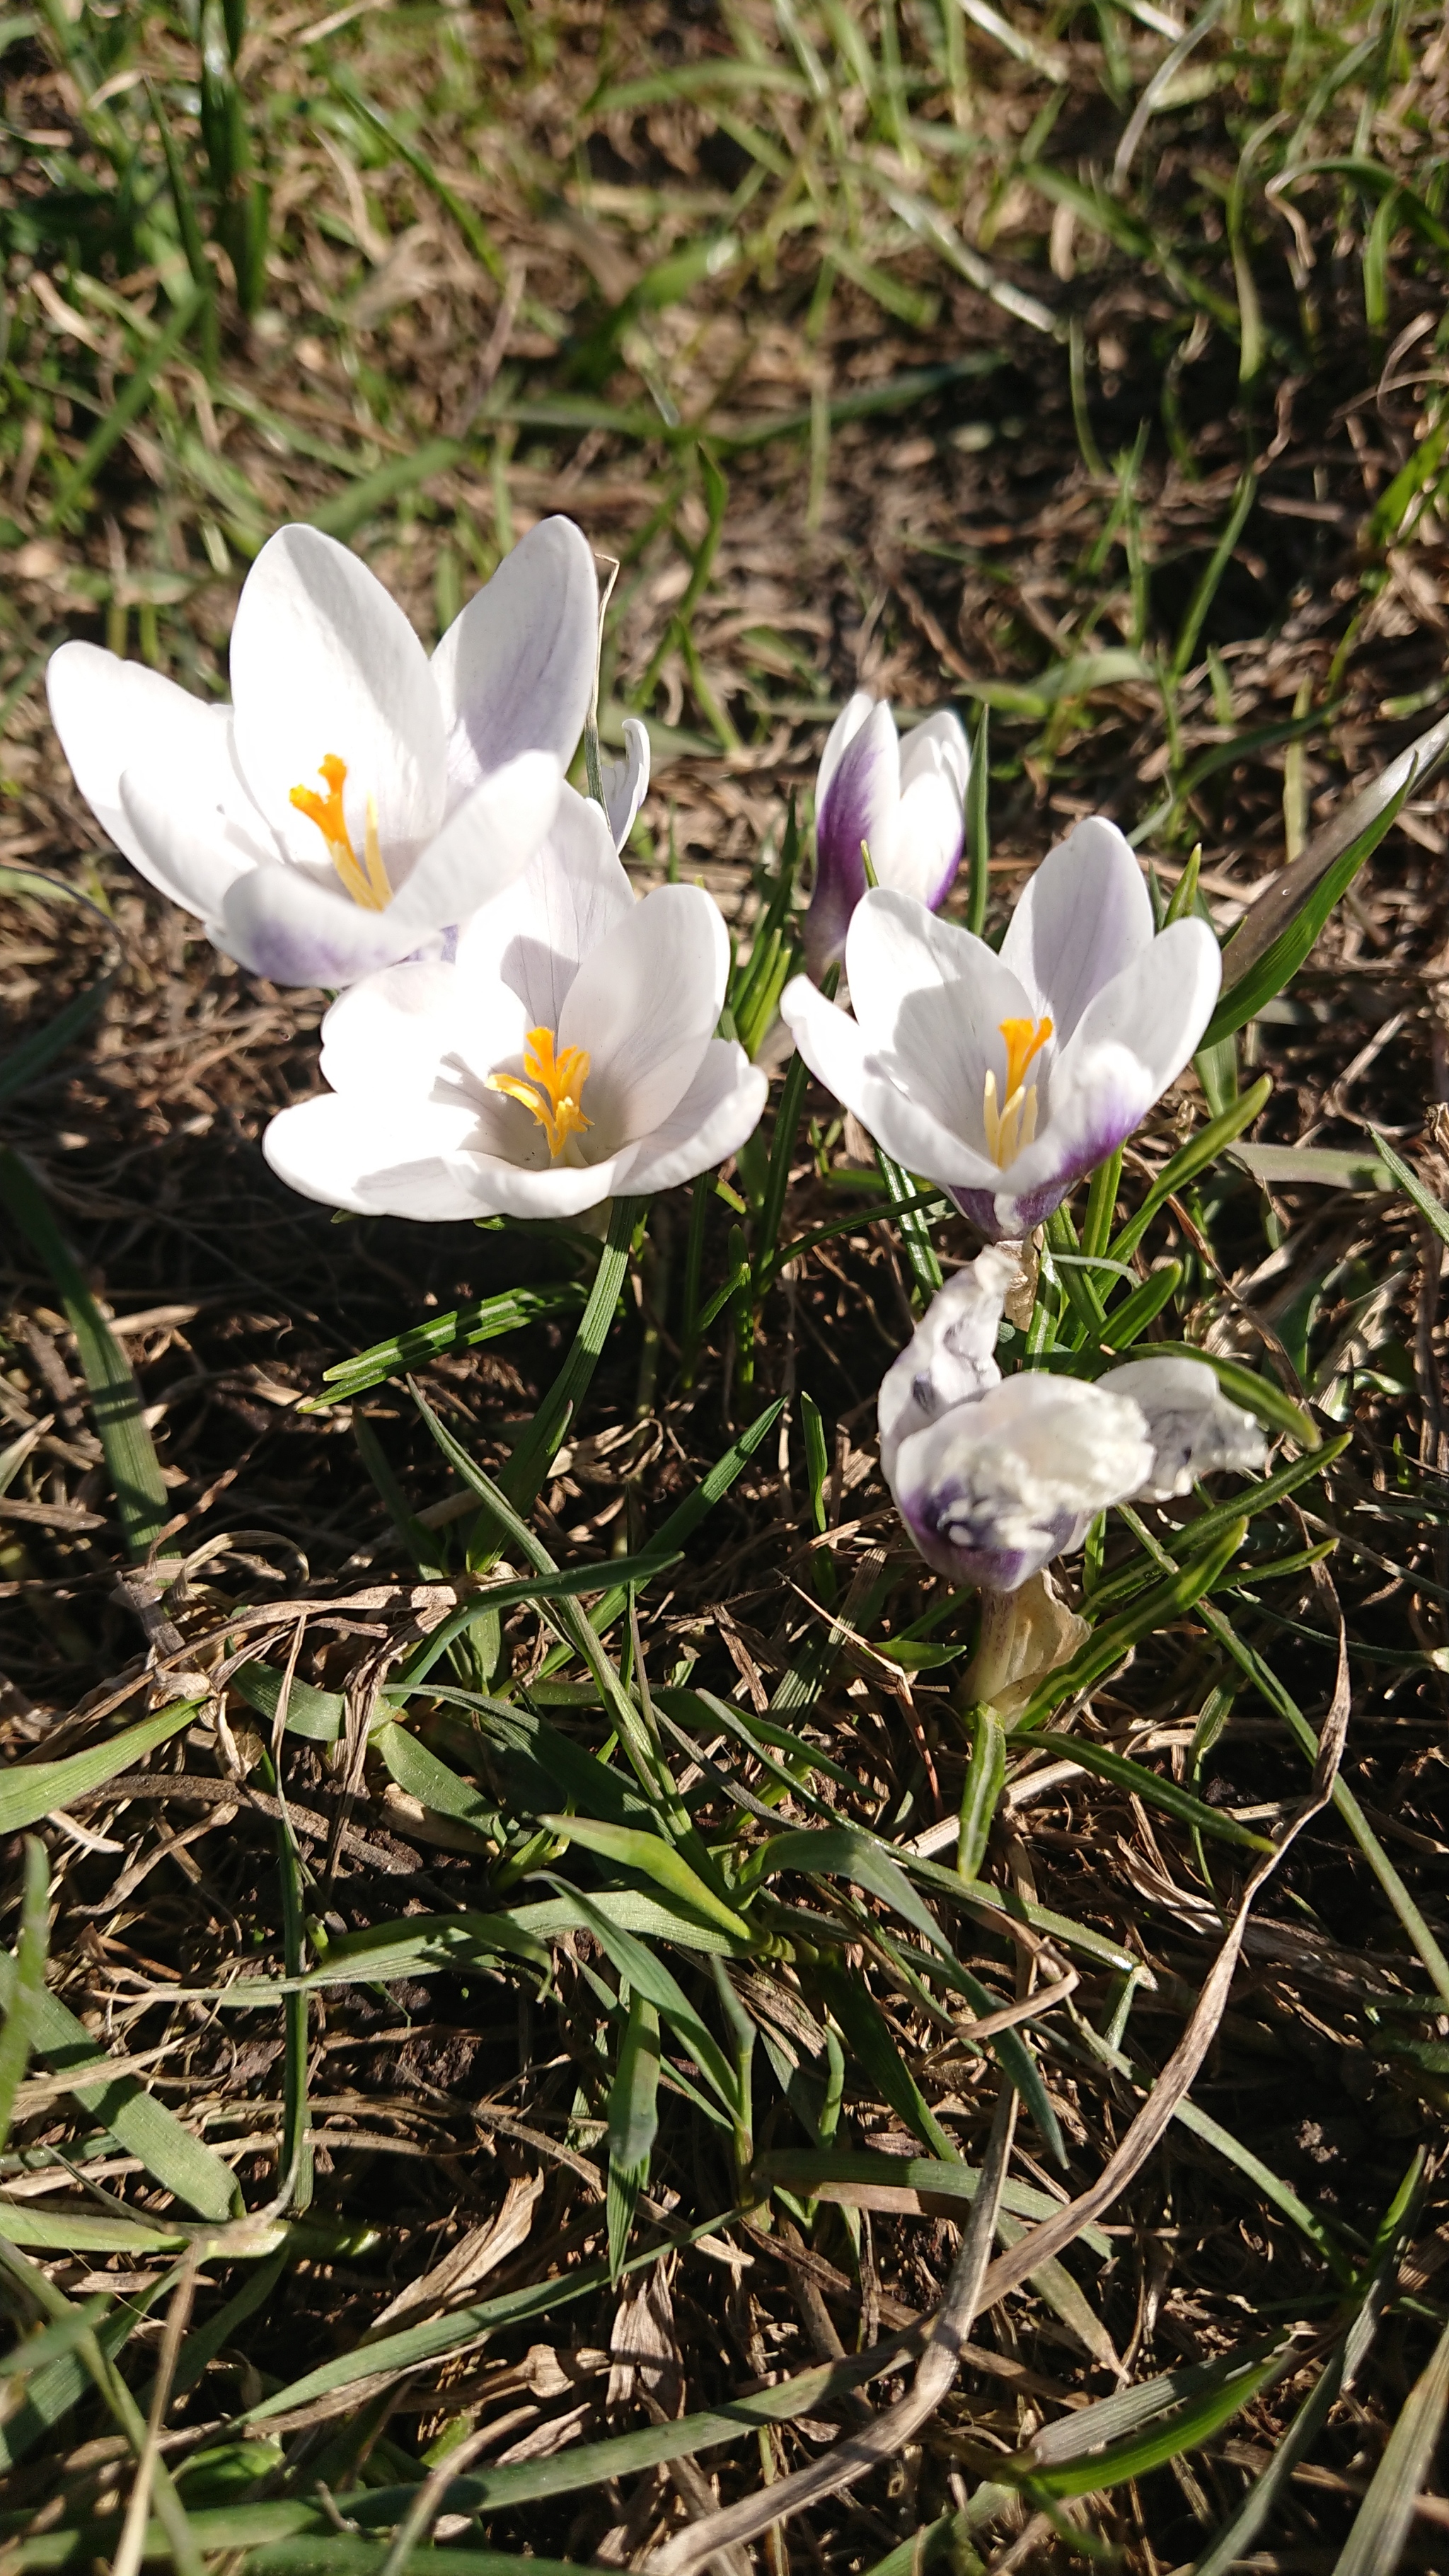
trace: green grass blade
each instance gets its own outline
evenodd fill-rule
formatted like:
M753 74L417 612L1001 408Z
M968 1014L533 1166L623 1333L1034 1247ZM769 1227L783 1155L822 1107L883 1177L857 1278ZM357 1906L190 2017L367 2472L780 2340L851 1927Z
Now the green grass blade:
M310 1400L300 1409L319 1411L332 1404L348 1400L396 1374L404 1374L435 1357L480 1344L584 1305L583 1289L570 1283L536 1288L523 1286L480 1300L383 1341L348 1360L334 1364L322 1374L328 1394Z
M167 1492L128 1359L95 1302L40 1190L27 1168L9 1148L0 1151L0 1199L52 1276L73 1331L128 1550L133 1558L144 1558L170 1515Z
M98 1745L79 1753L54 1760L13 1765L0 1781L0 1836L22 1831L98 1788L110 1778L140 1762L154 1748L176 1734L196 1712L198 1700L172 1703Z
M1446 2325L1431 2358L1403 2406L1345 2544L1335 2564L1334 2576L1392 2576L1400 2561L1412 2526L1417 2498L1431 2471L1449 2401L1449 2329Z
M1159 1209L1194 1176L1216 1160L1258 1117L1272 1092L1271 1078L1264 1076L1230 1108L1208 1122L1166 1164L1133 1217L1119 1230L1109 1247L1109 1258L1124 1263L1140 1242Z
M109 2059L79 2019L47 1990L36 2000L32 2049L69 2080L71 2093L88 2115L115 2138L124 2152L137 2156L153 2179L203 2218L222 2222L240 2213L239 2194L229 2167L144 2088L137 2076L112 2076ZM16 1969L11 1955L0 1951L0 2008L9 2009Z
M7 2145L17 2095L34 2042L37 2019L44 1991L44 1976L48 1939L49 1869L44 1847L35 1837L27 1837L24 1846L24 1874L20 1930L0 2034L0 2151Z

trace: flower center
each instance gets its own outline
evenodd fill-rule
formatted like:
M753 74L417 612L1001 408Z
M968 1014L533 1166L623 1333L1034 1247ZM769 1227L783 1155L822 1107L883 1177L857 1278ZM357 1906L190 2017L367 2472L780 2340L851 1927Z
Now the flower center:
M498 1073L487 1076L487 1087L515 1100L543 1126L551 1158L557 1161L571 1135L584 1132L593 1122L581 1112L581 1095L592 1065L588 1050L569 1046L557 1054L554 1033L545 1026L529 1031L524 1053L524 1078Z
M983 1098L983 1120L988 1151L999 1168L1005 1168L1035 1137L1038 1104L1037 1084L1027 1085L1025 1078L1031 1063L1053 1034L1053 1022L1048 1016L1038 1021L1025 1018L1009 1018L999 1024L1006 1051L1005 1102L999 1109L995 1071L986 1071Z
M353 848L344 813L343 792L347 777L347 764L336 754L327 754L319 764L319 774L326 783L326 794L300 783L290 790L290 803L319 829L338 877L351 899L364 909L382 912L393 898L380 850L375 797L367 796L364 862L360 864Z

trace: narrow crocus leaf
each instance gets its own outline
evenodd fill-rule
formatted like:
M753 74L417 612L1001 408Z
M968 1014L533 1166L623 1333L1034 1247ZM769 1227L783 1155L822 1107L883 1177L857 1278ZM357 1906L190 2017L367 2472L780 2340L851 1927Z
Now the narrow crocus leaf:
M1345 802L1253 904L1230 940L1223 959L1224 999L1268 953L1278 938L1291 928L1316 883L1363 842L1365 834L1379 826L1389 807L1395 815L1403 798L1415 784L1422 786L1449 753L1449 717L1443 717L1394 758L1376 780ZM1269 996L1265 990L1253 1007Z
M1435 1198L1412 1168L1375 1129L1371 1129L1375 1144L1389 1172L1441 1242L1449 1245L1449 1211Z
M50 1272L75 1338L128 1549L133 1558L143 1558L166 1523L169 1510L166 1487L145 1418L137 1385L123 1347L101 1313L36 1181L15 1153L0 1149L0 1199Z
M1032 1732L1054 1708L1088 1690L1110 1673L1141 1640L1185 1613L1221 1579L1241 1547L1249 1523L1240 1517L1210 1546L1131 1609L1100 1627L1072 1660L1047 1678L1025 1711L1015 1732Z
M1255 1016L1286 985L1308 957L1331 913L1394 822L1412 784L1406 780L1395 796L1311 884L1300 890L1290 884L1287 892L1300 892L1299 902L1283 926L1263 947L1249 944L1262 936L1249 915L1223 955L1224 990L1202 1039L1209 1050ZM1291 881L1302 862L1301 856L1282 873ZM1282 879L1259 901L1266 902L1282 888ZM1244 950L1236 954L1238 941L1246 936Z
M626 1979L632 1993L644 1994L679 2038L698 2069L733 2120L740 2108L738 2082L727 2057L666 1965L649 1948L583 1893L545 1872L539 1874L576 1909L580 1923L592 1931L620 1976Z
M195 1713L200 1703L192 1699L172 1703L90 1749L58 1759L12 1765L0 1782L0 1836L19 1832L68 1806L143 1759L150 1751L176 1734Z
M1033 1742L1059 1759L1071 1761L1195 1829L1261 1852L1273 1850L1272 1840L1239 1823L1236 1819L1141 1765L1083 1736L1060 1736L1046 1732L1033 1736Z
M545 1813L538 1821L562 1842L575 1842L617 1867L647 1876L744 1946L752 1940L750 1926L691 1869L672 1845L653 1834L601 1820L567 1814Z
M33 2043L43 1990L48 1937L49 1868L44 1847L35 1837L27 1836L24 1847L24 1870L20 1929L0 2036L0 2151L7 2143L17 2094Z
M390 1338L323 1372L327 1396L308 1399L300 1409L317 1411L352 1398L395 1374L403 1374L436 1356L474 1346L578 1308L584 1303L584 1291L573 1282L550 1286L517 1288L477 1301Z

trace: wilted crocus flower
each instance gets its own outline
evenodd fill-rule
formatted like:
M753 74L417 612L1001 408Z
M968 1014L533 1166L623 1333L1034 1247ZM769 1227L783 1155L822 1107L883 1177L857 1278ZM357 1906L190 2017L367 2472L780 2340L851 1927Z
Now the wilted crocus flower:
M964 842L964 804L970 769L969 749L959 720L949 710L930 716L899 741L891 705L857 691L836 720L822 755L816 786L816 866L813 896L803 925L807 969L816 980L843 958L850 919L867 890L866 852L877 884L911 895L935 910L945 899L959 866Z
M430 1221L503 1214L571 1220L621 1192L640 1196L694 1177L740 1147L759 1121L768 1083L736 1043L715 1037L729 969L729 939L715 901L699 887L667 885L636 899L598 807L565 788L550 834L516 885L464 925L454 963L410 961L373 976L342 997L324 1018L321 1066L332 1093L285 1109L269 1126L263 1145L269 1163L297 1191L335 1207Z
M79 641L61 646L48 667L52 718L81 789L103 827L148 882L203 921L216 946L279 983L339 986L411 954L505 888L526 865L547 829L592 696L597 646L597 581L588 542L571 522L557 517L536 525L457 618L430 659L401 609L358 557L309 525L285 526L264 545L241 590L230 644L231 706L204 704L158 673Z
M799 975L785 989L780 1010L810 1068L899 1164L941 1186L988 1238L1019 1239L1052 1213L1074 1185L1125 1140L1191 1057L1212 1014L1222 974L1218 946L1206 922L1186 917L1155 935L1149 894L1132 850L1113 824L1096 817L1078 824L1028 880L998 954L963 927L936 919L920 901L884 887L869 892L855 909L845 945L852 1018Z
M1226 1400L1206 1362L1168 1356L1130 1361L1092 1383L1031 1370L1003 1380L993 1354L1006 1295L1021 1273L1011 1254L990 1247L939 1291L910 1344L881 1383L878 1414L883 1472L913 1540L929 1564L955 1584L1011 1594L1059 1554L1080 1544L1093 1517L1113 1502L1184 1495L1199 1476L1220 1468L1255 1469L1264 1459L1263 1437L1250 1416Z

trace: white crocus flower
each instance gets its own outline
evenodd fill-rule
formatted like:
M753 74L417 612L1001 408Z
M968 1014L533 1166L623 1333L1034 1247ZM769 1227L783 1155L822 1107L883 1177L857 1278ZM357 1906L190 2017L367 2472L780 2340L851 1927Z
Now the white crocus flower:
M939 1291L913 1339L881 1383L878 1414L883 1472L913 1540L929 1564L955 1584L1012 1594L1056 1555L1079 1545L1093 1516L1112 1503L1186 1495L1197 1478L1218 1468L1254 1469L1263 1462L1264 1439L1250 1416L1223 1397L1212 1369L1203 1361L1167 1356L1130 1361L1092 1382L1028 1370L1003 1381L993 1353L1006 1295L1020 1274L1011 1254L990 1247Z
M962 926L936 919L920 901L882 886L857 905L846 940L846 966L853 1017L826 1000L804 975L786 986L780 1010L810 1068L899 1164L941 1186L987 1237L1017 1240L1046 1219L1076 1183L1126 1139L1192 1056L1214 1008L1222 973L1218 946L1206 922L1185 917L1154 936L1151 903L1138 862L1116 826L1096 817L1078 824L1028 880L998 954Z
M285 526L264 545L241 590L230 644L231 706L203 703L160 674L76 640L60 648L49 665L50 712L80 788L102 826L145 879L201 921L219 949L280 984L343 986L422 947L504 889L527 863L547 829L591 699L597 642L597 581L588 542L571 522L555 517L534 527L458 617L430 659L401 609L356 555L308 525Z
M808 972L817 980L844 956L850 919L867 890L866 853L877 884L914 896L934 910L945 900L959 865L964 843L964 804L970 769L969 749L959 720L949 710L927 717L900 742L891 705L856 691L830 730L816 780L816 880L803 931Z
M740 1148L759 1120L768 1084L737 1043L715 1036L729 971L729 938L715 901L700 887L667 885L636 899L599 808L565 788L551 833L517 883L463 927L454 962L408 962L371 977L338 1000L324 1020L321 1066L332 1092L285 1110L270 1124L263 1149L275 1172L304 1195L335 1207L431 1221L495 1215L571 1220L618 1194L645 1195L691 1178Z

